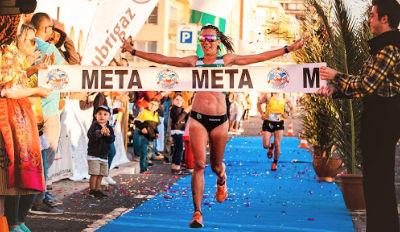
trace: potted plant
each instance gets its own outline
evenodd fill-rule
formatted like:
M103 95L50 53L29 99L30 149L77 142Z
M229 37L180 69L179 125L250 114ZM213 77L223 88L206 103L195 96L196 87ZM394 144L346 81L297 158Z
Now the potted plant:
M312 94L304 94L302 100L304 113L303 116L303 123L305 131L305 137L307 138L307 142L311 144L313 149L313 167L318 177L318 181L333 181L341 164L341 159L332 155L335 149L332 129L337 127L335 118L337 115L335 108L333 107L334 103L331 98L325 98ZM330 52L326 42L325 31L323 27L323 22L317 16L311 7L307 7L310 11L305 20L303 27L306 37L308 37L308 43L303 50L295 53L294 59L300 63L315 63L326 62L326 59L331 52Z
M340 158L331 156L335 148L334 143L334 139L332 131L334 125L336 113L333 107L332 99L320 97L313 94L305 94L302 99L304 112L303 117L303 124L305 128L305 136L310 144L312 144L313 151L313 167L318 177L318 181L332 182L337 174L338 169L342 162Z
M338 109L338 114L337 123L343 126L342 127L338 127L333 134L335 138L337 147L337 151L340 157L342 157L346 172L338 175L337 182L342 192L346 207L350 210L361 210L365 209L365 203L363 189L362 163L361 158L361 152L359 143L360 121L361 111L362 105L360 101L354 101L350 99L342 100L337 99L335 102L335 108Z
M331 0L328 7L322 5L321 1L315 0L310 0L309 3L318 15L319 31L309 27L306 30L318 35L318 39L310 41L314 47L323 47L316 51L319 53L312 56L320 56L323 61L327 62L328 66L345 73L359 73L363 63L367 56L367 51L368 47L366 42L371 36L365 21L359 24L355 23L345 6L342 0ZM336 153L342 158L345 169L345 173L338 176L338 183L342 191L347 208L352 210L365 208L361 171L362 171L361 153L359 144L360 118L362 107L362 102L357 99L334 99L332 107L336 113L334 120L335 129L332 132ZM358 202L351 202L351 200L358 200ZM296 56L303 57L301 53Z

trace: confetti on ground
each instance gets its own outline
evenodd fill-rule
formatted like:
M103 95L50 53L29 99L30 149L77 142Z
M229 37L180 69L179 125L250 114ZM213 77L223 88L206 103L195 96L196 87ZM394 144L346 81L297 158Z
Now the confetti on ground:
M216 177L208 165L205 171L205 187L202 202L202 210L205 226L204 231L218 231L222 232L239 231L341 231L354 231L352 220L349 211L346 210L341 193L336 184L332 183L317 182L312 166L312 156L304 149L298 149L299 141L295 138L282 138L282 152L278 165L278 170L271 173L270 169L272 160L267 159L260 137L253 138L234 137L227 145L227 151L224 157L227 169L228 198L222 203L217 203L214 197L216 186ZM116 219L97 231L134 231L141 232L188 231L188 224L192 220L193 208L191 192L191 176L186 176L170 186L163 186L164 190L140 206ZM144 196L153 196L150 188L144 188L137 192Z

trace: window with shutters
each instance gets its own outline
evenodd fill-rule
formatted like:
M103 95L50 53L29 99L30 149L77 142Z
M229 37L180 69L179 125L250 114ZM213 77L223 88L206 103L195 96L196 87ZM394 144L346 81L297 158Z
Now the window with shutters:
M146 22L146 24L158 24L158 6L157 4L148 18Z

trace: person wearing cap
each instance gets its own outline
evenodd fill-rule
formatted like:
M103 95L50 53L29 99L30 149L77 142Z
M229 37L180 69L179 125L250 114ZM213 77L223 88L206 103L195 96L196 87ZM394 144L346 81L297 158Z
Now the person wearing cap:
M90 182L89 180L90 188L89 195L93 197L100 198L107 196L101 192L101 183L103 176L108 176L108 155L111 145L114 141L115 137L113 129L109 124L110 117L111 115L111 111L109 107L102 105L95 109L95 119L92 124L88 131L87 135L89 139L88 146L88 169L90 177Z
M60 104L60 92L53 92L45 98L40 98L43 118L43 125L42 130L48 140L50 147L45 150L46 155L45 159L46 165L45 169L49 170L53 164L56 153L57 153L61 129L59 108ZM68 64L59 52L55 46L47 42L51 37L54 26L51 17L46 13L39 12L34 14L31 19L31 24L35 27L36 31L35 35L37 45L36 50L40 52L40 57L34 64L42 62L46 57L50 57L51 64L56 65L68 65ZM56 206L63 204L58 200L51 194L47 190L37 196L31 210L32 214L48 214L50 215L61 214L65 211L56 207Z

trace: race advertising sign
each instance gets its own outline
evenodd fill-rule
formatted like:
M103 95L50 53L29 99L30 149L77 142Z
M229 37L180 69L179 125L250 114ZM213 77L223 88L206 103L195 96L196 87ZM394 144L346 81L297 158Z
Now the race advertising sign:
M326 86L326 81L319 79L319 68L327 63L314 63L312 64L300 64L281 66L262 67L250 66L246 67L202 68L195 67L181 68L172 67L156 68L113 67L95 66L51 66L47 69L43 69L39 71L39 85L47 87L59 92L88 92L111 91L208 91L223 92L227 91L232 92L294 92L313 93L322 86Z
M98 8L94 17L85 48L81 64L86 65L103 66L108 65L118 50L122 45L122 39L127 38L129 34L134 38L141 28L154 8L158 1L159 0L119 0L117 5L115 0L104 0Z

